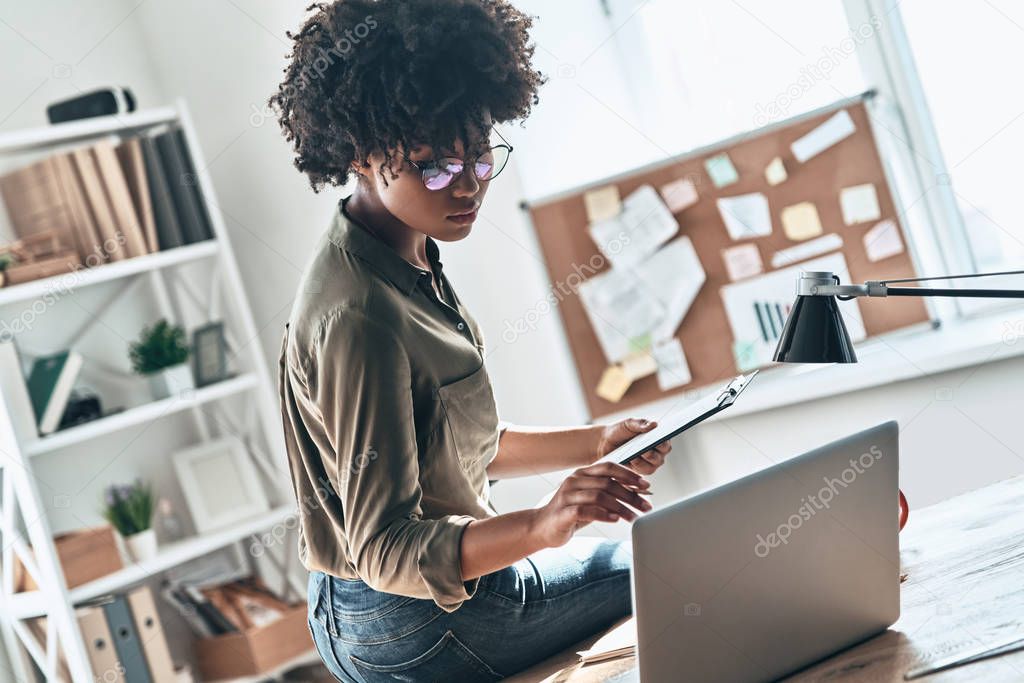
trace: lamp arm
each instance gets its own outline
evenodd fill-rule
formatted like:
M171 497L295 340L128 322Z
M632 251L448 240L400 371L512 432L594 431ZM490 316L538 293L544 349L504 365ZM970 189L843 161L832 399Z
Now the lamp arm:
M805 296L836 296L841 299L861 297L914 296L971 297L990 298L1024 298L1024 290L986 289L964 289L909 287L889 287L890 283L918 282L1024 274L1024 270L987 273L890 280L870 280L863 284L842 285L837 276L829 272L803 272L797 286L797 294Z

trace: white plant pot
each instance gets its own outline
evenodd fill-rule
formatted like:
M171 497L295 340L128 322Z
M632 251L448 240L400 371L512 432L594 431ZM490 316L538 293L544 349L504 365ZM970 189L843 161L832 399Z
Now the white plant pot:
M156 555L157 551L157 540L155 529L151 528L123 538L129 554L134 561L141 562L150 559Z
M152 393L156 399L164 399L195 388L191 367L187 361L177 365L167 367L148 376Z

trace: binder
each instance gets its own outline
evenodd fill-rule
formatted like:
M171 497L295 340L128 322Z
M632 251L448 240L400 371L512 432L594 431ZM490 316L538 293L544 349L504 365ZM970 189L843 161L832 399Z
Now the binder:
M100 603L104 611L113 639L118 660L123 668L125 679L133 683L152 683L144 656L141 642L133 621L128 603L124 595L113 595L103 599Z
M615 462L624 465L667 440L733 405L744 390L757 375L759 370L747 375L740 374L719 390L702 400L696 402L676 413L656 419L658 426L650 431L639 435L615 449L599 460L599 462Z
M76 609L76 614L95 680L101 680L107 683L126 683L125 672L118 659L117 653L110 629L103 609L98 606L84 606Z
M127 599L149 671L152 680L156 683L174 683L177 679L165 634L150 588L144 585L128 593Z

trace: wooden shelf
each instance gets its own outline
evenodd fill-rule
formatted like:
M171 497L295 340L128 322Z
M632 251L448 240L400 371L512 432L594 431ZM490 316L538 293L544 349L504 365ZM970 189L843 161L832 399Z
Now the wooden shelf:
M73 293L76 289L169 267L214 256L219 252L219 246L216 240L205 241L143 255L23 283L0 288L0 306L40 298L47 295L56 296Z
M138 406L76 426L61 430L23 445L23 451L27 456L32 457L70 446L138 424L157 419L210 402L250 390L258 386L258 379L254 373L248 373L197 389L184 396L174 396Z
M122 589L164 571L222 548L253 534L282 522L297 512L295 506L285 505L273 509L268 512L222 530L191 537L160 547L156 556L142 563L129 562L128 566L114 573L69 590L70 603L77 604L110 592ZM37 590L13 594L8 605L12 616L22 619L45 614L47 601L42 592Z

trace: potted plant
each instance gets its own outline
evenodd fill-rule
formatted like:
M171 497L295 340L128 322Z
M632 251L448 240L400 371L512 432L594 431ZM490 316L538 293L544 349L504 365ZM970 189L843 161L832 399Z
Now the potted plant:
M194 388L194 381L188 360L190 352L182 326L170 324L166 319L161 319L153 325L143 329L139 340L131 343L129 352L133 370L137 373L148 377L154 397L158 399L166 398L185 390Z
M157 542L155 531L152 527L155 499L151 485L136 477L135 483L124 485L112 485L106 488L104 495L103 516L118 532L124 540L129 553L135 561L140 562L151 558L156 554Z

